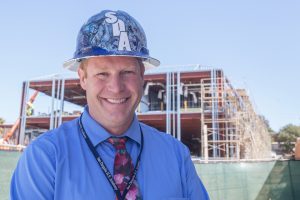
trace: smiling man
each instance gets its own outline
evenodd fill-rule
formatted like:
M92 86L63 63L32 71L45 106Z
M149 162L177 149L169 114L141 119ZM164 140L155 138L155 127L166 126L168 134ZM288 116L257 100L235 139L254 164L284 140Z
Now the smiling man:
M82 88L86 91L87 102L90 108L89 114L112 134L119 135L125 132L131 124L136 108L140 101L143 91L143 85L144 65L136 58L119 56L109 57L93 57L84 61L78 71Z
M131 200L190 199L194 200L209 199L208 195L194 168L188 148L170 135L161 132L138 121L135 112L143 94L144 74L145 68L159 66L159 61L149 56L145 33L137 21L125 12L105 10L90 18L81 28L77 40L77 48L73 58L66 62L64 66L69 69L78 72L81 86L86 92L87 105L79 118L63 124L58 128L45 133L30 144L19 160L11 182L11 199L78 199Z

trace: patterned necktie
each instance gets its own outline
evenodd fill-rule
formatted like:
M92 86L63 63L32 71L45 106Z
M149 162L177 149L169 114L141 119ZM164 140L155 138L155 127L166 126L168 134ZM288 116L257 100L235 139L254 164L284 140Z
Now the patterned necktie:
M115 158L114 163L114 179L122 195L133 173L134 168L129 153L127 152L125 144L127 140L127 137L109 137L108 142L112 144L116 150ZM126 195L125 200L140 200L142 199L140 194L139 193L138 186L136 181L135 179L133 183L130 188L130 189Z

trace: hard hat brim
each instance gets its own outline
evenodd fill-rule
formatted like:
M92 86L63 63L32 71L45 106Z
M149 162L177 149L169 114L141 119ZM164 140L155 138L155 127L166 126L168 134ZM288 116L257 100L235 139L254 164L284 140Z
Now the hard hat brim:
M63 67L69 70L77 72L75 71L77 71L81 61L85 59L91 58L94 57L106 57L110 56L119 57L127 57L140 58L142 61L144 65L146 70L149 69L156 67L157 67L160 65L160 61L154 58L150 57L137 56L129 55L98 55L94 56L87 56L79 58L74 58L67 61L63 63Z

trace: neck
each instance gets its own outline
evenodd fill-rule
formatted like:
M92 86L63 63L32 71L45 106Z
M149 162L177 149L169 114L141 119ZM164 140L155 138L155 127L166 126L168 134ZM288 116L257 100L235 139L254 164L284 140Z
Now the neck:
M120 136L120 135L124 134L129 127L129 126L125 128L123 127L112 127L108 128L102 125L102 126L105 130L111 134L116 136Z
M109 133L116 136L119 136L125 133L129 128L134 118L133 116L131 120L126 121L122 124L115 125L113 122L109 121L104 121L99 117L97 117L97 114L92 112L89 112L90 116L98 123Z

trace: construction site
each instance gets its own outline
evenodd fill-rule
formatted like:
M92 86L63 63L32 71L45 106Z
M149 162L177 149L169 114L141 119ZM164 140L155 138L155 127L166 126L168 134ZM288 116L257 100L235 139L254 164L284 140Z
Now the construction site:
M170 134L189 147L197 173L203 182L211 198L215 200L232 199L299 199L300 195L299 186L299 161L271 158L271 140L264 119L257 114L251 101L245 89L235 89L222 70L198 65L188 65L190 66L160 67L147 70L144 79L144 94L136 111L139 121L152 126L165 133L160 134ZM0 142L0 150L7 150L22 151L31 142L46 131L57 127L64 122L79 117L86 103L85 91L81 88L79 80L74 72L73 76L59 75L52 75L34 79L23 82L20 107L20 116L14 124L0 126L5 131ZM8 158L8 154L15 156L21 155L21 153L1 151L3 157Z
M136 111L139 120L173 136L189 147L192 156L205 161L216 160L262 159L271 157L271 139L264 121L256 112L245 89L235 89L222 70L196 65L188 65L190 66L160 67L148 70L145 75L144 95ZM79 78L67 78L61 75L55 75L40 79L35 79L23 82L20 110L20 116L13 125L5 129L1 143L2 149L10 145L17 145L26 146L39 135L48 130L58 127L61 123L78 117L86 104L85 91L80 87ZM48 112L41 113L34 109L35 100L42 94L48 98ZM65 109L66 103L76 106L76 109L69 111Z

